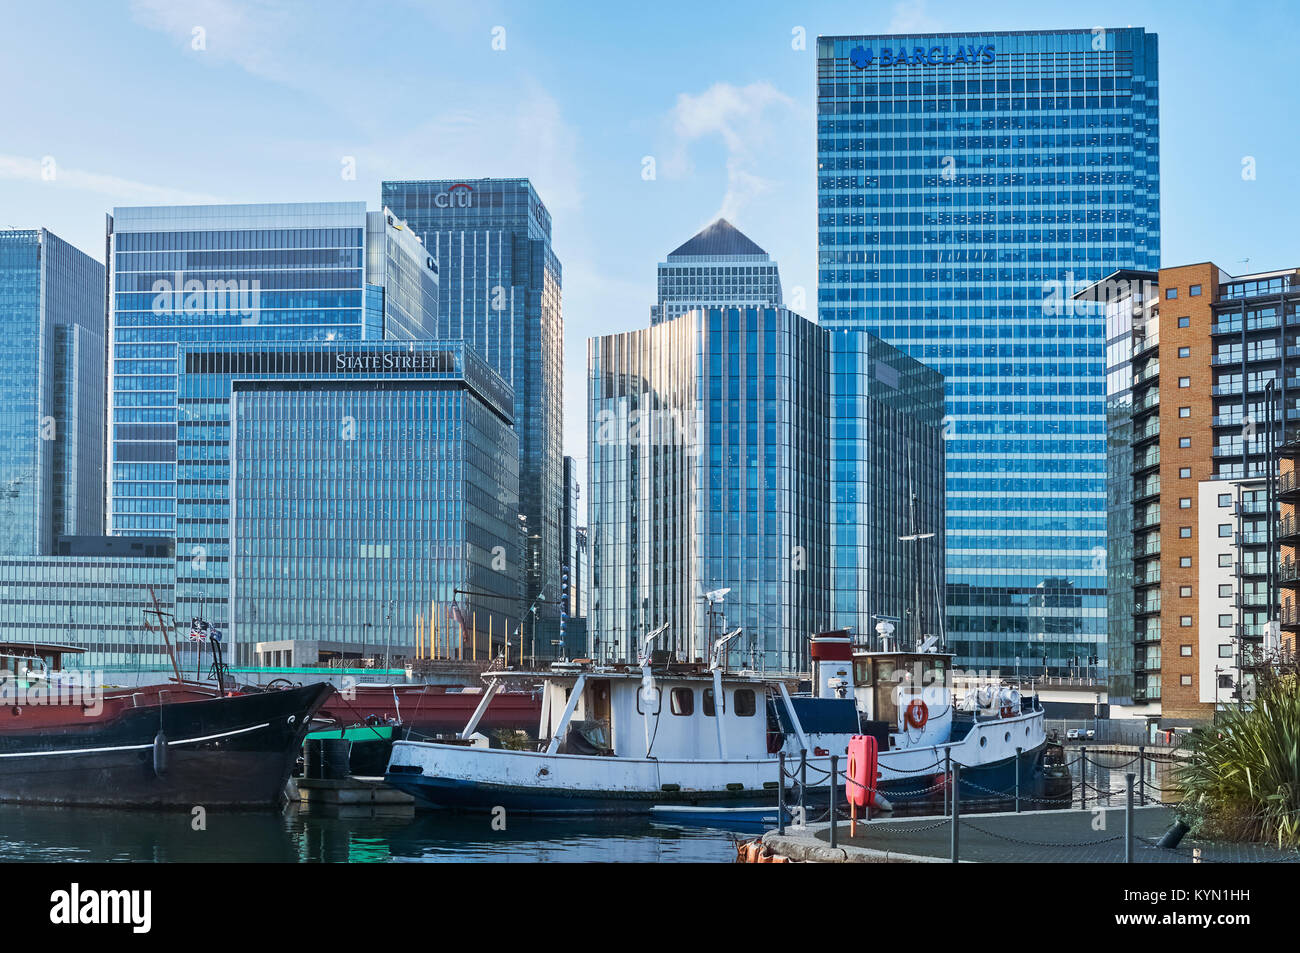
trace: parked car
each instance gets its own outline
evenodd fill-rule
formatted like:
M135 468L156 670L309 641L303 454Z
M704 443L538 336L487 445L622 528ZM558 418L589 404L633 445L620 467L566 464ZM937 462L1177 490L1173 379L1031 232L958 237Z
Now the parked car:
M1067 741L1076 740L1080 740L1080 733L1081 729L1075 728L1067 729L1066 738Z
M1095 730L1090 728L1086 730L1085 734L1086 740L1091 740L1095 738Z

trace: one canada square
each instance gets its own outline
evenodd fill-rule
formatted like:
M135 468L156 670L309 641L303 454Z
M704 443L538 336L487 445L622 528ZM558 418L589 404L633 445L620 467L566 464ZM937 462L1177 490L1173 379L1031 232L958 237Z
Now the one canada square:
M1104 325L1099 314L1066 305L1070 289L1124 267L1155 269L1160 253L1158 147L1157 37L1140 28L819 38L817 63L819 318L824 327L868 330L943 373L947 390L947 584L950 640L963 666L1068 670L1104 655L1106 619L1106 450Z

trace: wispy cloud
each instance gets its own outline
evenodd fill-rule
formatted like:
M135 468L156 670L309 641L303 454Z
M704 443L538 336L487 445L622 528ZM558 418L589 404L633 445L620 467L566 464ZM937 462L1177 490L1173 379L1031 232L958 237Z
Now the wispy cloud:
M52 168L35 159L29 157L0 154L0 179L30 182L53 188L83 191L109 197L108 205L197 204L210 204L230 201L216 196L159 185L135 181L108 174L63 167L55 163Z
M676 141L663 170L669 177L681 177L691 173L690 146L697 141L715 137L721 140L726 151L727 188L717 215L734 220L744 207L760 195L771 190L775 184L757 172L763 149L779 139L783 123L778 113L795 111L794 101L769 83L761 81L742 86L720 81L699 94L680 93L669 116Z
M299 86L303 79L287 58L292 49L288 42L312 16L311 9L294 2L276 2L272 0L131 0L131 13L136 22L172 37L178 44L191 49L201 40L203 53L218 62L230 61L254 75L292 86Z

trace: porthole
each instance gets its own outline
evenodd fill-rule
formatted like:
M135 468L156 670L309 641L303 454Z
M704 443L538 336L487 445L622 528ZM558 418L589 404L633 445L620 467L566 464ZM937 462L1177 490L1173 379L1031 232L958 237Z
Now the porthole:
M1009 742L1010 736L1010 732L1009 731L1004 734L1004 742L1010 743Z
M1030 733L1030 729L1027 725L1024 729L1025 737L1029 737Z
M980 746L985 747L987 743L987 736L981 736L980 741Z

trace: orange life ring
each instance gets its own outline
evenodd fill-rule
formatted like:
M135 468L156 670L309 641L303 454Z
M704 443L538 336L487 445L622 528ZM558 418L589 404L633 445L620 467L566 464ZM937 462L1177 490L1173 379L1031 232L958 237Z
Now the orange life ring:
M924 701L919 699L913 699L906 708L905 713L905 720L907 724L916 729L922 729L928 721L929 714L928 707Z

